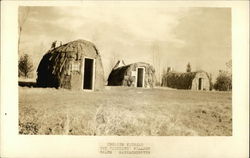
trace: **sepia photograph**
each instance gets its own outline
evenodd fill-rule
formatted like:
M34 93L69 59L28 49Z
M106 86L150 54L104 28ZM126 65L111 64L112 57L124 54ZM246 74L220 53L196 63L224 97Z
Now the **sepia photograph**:
M95 1L32 1L1 1L1 38L0 75L1 85L0 114L0 157L12 158L25 157L40 157L49 158L53 157L86 158L188 158L201 157L216 158L249 157L249 2L243 1Z
M88 7L84 6L19 6L18 11L18 118L18 130L20 135L71 135L94 136L232 136L232 45L231 8L203 7L175 7L146 5L142 6L96 5Z

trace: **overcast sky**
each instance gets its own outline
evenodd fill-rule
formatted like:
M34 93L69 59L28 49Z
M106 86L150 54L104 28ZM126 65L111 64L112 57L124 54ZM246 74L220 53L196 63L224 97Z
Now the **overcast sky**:
M215 76L220 69L225 69L225 63L231 59L231 10L226 8L176 8L164 6L122 6L118 5L102 6L95 5L86 7L30 7L26 22L24 23L20 46L23 52L31 54L36 69L42 57L50 47L52 42L56 40L62 41L66 43L73 40L82 39L92 41L98 48L102 57L105 74L107 75L110 68L110 61L117 59L123 59L126 64L141 61L147 62L153 64L160 73L164 67L171 66L177 71L184 72L189 61L193 71L200 70L204 70L211 73ZM23 10L28 8L23 7L18 10L23 16Z

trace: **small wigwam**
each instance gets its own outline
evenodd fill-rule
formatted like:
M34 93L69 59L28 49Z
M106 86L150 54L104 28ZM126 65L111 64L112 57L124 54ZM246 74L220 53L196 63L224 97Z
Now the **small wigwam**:
M77 40L65 44L58 47L53 48L46 53L41 60L37 70L37 85L41 87L51 87L71 89L78 90L84 90L82 89L91 90L99 90L104 88L104 74L103 67L100 54L94 44L88 41L84 40Z
M134 64L125 65L124 61L119 60L112 70L108 78L108 85L111 86L120 86L139 87L149 88L155 86L155 79L156 81L155 73L155 69L150 64L142 62L132 63Z
M182 89L201 90L210 90L210 84L209 75L204 71L198 71L194 72L187 72L183 73L177 72L165 72L167 73L163 74L162 81L162 86L167 87L169 87L178 89Z

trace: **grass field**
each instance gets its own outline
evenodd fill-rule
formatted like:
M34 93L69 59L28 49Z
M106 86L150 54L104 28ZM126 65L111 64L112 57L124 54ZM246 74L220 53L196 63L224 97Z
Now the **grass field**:
M118 87L108 87L102 91L92 92L60 90L49 88L37 88L19 87L19 134L63 135L106 135L110 136L114 135L125 136L183 136L191 135L210 136L232 135L232 94L229 92L209 92L201 91L175 90L160 88L150 89L146 89Z

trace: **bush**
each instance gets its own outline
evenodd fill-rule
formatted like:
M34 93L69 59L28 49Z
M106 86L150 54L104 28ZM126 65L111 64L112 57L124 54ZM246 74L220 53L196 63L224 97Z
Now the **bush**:
M214 85L214 89L216 90L223 91L227 91L232 90L232 78L231 74L225 71L220 71L219 75L218 76Z
M33 71L33 65L31 59L28 54L25 54L21 56L18 63L18 75L19 77L23 77L27 78L30 77Z

